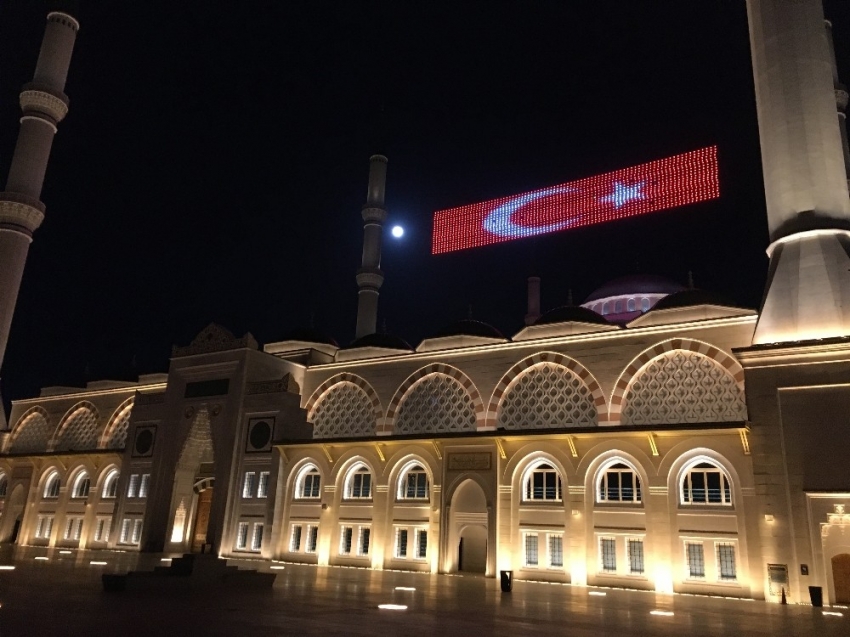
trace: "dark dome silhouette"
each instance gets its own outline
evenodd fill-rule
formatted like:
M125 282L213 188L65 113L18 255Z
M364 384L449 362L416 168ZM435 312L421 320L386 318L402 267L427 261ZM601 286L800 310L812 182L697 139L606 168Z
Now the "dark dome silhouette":
M670 295L658 301L651 310L660 310L684 307L707 304L729 307L737 307L736 304L727 298L715 293L697 289L688 289Z
M586 304L604 298L620 296L646 294L671 294L687 289L682 285L664 277L653 275L629 275L612 280L604 284L588 296L584 303Z
M427 338L439 338L453 336L473 336L486 338L505 339L504 335L497 329L491 325L481 321L470 319L464 319L455 322L445 327Z
M413 351L413 348L403 339L399 337L387 334L382 334L374 333L357 339L344 349L351 349L363 347L373 347Z
M331 345L335 347L339 347L338 343L331 337L315 330L311 328L295 328L286 332L280 340L283 341L299 341Z
M579 306L570 306L568 305L555 308L546 312L535 321L534 325L541 325L568 322L577 322L610 325L611 323L598 313L586 308Z

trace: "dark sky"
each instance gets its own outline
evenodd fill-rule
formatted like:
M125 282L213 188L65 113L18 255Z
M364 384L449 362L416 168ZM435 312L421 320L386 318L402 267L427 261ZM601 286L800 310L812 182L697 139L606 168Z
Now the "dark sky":
M369 154L383 151L389 158L387 203L391 220L407 227L403 241L385 241L379 323L413 343L469 312L511 336L523 325L526 276L542 276L544 309L565 303L570 288L577 302L611 278L642 271L685 281L691 269L698 287L718 292L745 306L757 308L765 279L767 234L744 0L450 2L180 1L112 2L89 0L78 13L82 24L69 75L70 115L60 124L42 196L48 212L30 250L3 371L2 388L5 400L32 396L45 384L79 385L100 378L132 379L140 373L167 370L171 344L185 344L211 320L267 343L310 321L345 345L353 339L357 297L354 275L359 263ZM719 145L722 195L719 200L620 222L435 257L429 254L432 211L531 190L709 145ZM32 0L4 0L0 5L0 177L5 181L18 128L17 91L32 75L44 27L45 3ZM827 14L833 18L843 76L850 78L850 3L826 0Z

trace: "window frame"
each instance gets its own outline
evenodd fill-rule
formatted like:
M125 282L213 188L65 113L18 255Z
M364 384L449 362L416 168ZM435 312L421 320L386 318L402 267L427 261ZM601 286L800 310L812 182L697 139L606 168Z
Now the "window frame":
M322 474L316 465L311 463L306 465L299 470L295 484L294 499L298 500L311 501L316 502L321 500ZM315 484L316 495L305 495L305 490L307 486L307 477L311 478L310 483L311 483L310 490L312 492L314 487L312 483L317 481L313 478L318 478L316 486Z
M399 474L396 497L398 501L425 502L430 501L431 485L431 477L424 464L417 459L408 463ZM409 477L414 475L417 477L416 482L413 486L414 495L408 495L409 489ZM419 482L420 477L424 477L424 496L417 495L420 487Z
M243 476L242 493L242 499L253 499L253 494L254 488L256 475L256 471L246 471Z
M546 560L547 568L562 570L564 567L564 533L550 533L552 532L546 534L546 545L547 553ZM560 564L556 564L552 559L556 552L553 549L553 541L557 540L560 544L559 550L557 551L560 555Z
M257 488L257 498L268 498L268 485L270 477L270 471L260 471L259 474Z
M617 537L608 535L603 535L598 537L599 573L607 575L615 575L618 573L617 566ZM612 547L613 551L607 551L606 546ZM614 562L609 562L606 558L612 558Z
M522 502L528 504L554 504L563 503L563 481L560 470L550 460L541 460L530 465L523 474L522 489ZM555 497L545 497L550 488L547 484L546 476L550 474L555 474ZM536 487L533 483L536 475L542 476L542 497L534 497Z
M358 461L346 474L344 489L344 500L371 501L373 497L374 483L374 477L370 468L364 463ZM365 482L369 493L363 494ZM355 492L359 490L359 494Z
M738 582L737 571L738 564L737 547L737 542L725 541L715 541L714 551L716 563L717 581L722 583L729 584ZM731 550L731 558L732 576L724 575L724 561L721 556L721 549L727 548Z
M679 501L680 506L699 508L733 508L735 501L733 493L733 483L726 469L716 460L702 456L692 460L683 467L678 481ZM710 494L712 490L709 486L709 475L719 475L720 487L719 486L720 502L710 502ZM693 486L693 474L703 474L703 487L697 487ZM704 492L704 499L700 501L694 501L694 490Z
M45 481L41 499L52 500L58 500L61 490L61 479L57 470L52 470Z
M643 506L643 480L641 474L631 462L617 455L602 464L596 473L594 494L595 504L606 506ZM630 500L623 499L622 495L623 489L622 474L631 474L633 478L632 492L634 497ZM610 473L620 474L619 484L616 488L620 495L620 499L614 500L607 498L611 488L608 483ZM622 464L622 468L616 466Z
M706 577L705 550L703 541L697 541L689 540L684 542L686 577L687 580L705 581ZM699 549L699 561L701 565L701 573L695 574L691 567L697 562L692 560L691 548Z
M120 473L118 469L113 468L107 473L101 494L101 499L113 499L117 498L118 488L118 484L120 477Z

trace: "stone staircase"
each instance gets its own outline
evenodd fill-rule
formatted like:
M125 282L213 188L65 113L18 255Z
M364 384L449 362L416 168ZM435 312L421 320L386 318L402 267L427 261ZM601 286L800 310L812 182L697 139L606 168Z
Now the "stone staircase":
M276 574L229 566L225 560L206 554L186 554L182 557L173 559L169 566L158 566L152 571L133 571L122 574L102 574L102 580L105 592L119 592L127 590L188 589L230 586L244 588L272 588Z

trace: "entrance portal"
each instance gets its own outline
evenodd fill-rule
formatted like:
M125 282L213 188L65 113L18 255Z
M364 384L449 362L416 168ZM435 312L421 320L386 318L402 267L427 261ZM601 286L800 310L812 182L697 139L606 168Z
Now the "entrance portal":
M195 518L195 525L192 539L191 552L197 553L206 551L207 537L213 493L213 487L209 487L198 494Z
M486 574L488 563L488 516L487 499L481 486L471 478L462 482L453 493L450 506L448 525L448 546L450 561L447 567L449 571Z
M838 554L831 559L836 602L845 604L850 603L850 554Z

